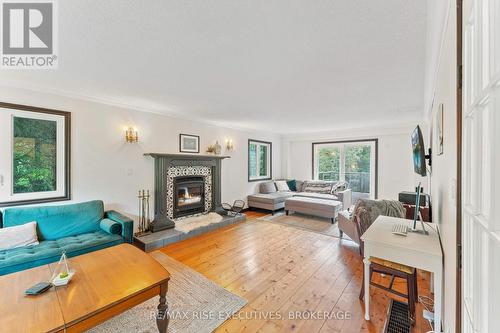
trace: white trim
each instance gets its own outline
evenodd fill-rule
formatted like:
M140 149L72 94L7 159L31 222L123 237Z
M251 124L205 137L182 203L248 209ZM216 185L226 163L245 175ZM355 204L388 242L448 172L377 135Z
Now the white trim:
M2 175L4 183L0 189L0 202L8 202L34 200L63 197L66 191L65 172L65 162L66 158L65 153L65 120L64 116L51 114L32 112L6 108L2 108L3 110L2 114L9 125L5 127L4 135L2 140L5 140L2 149L3 153L0 157L0 161L4 161L0 166L3 170ZM18 193L14 193L14 182L13 159L14 153L13 149L14 119L16 117L55 121L57 133L56 170L56 190L43 192Z
M271 144L257 141L253 141L251 139L249 145L253 145L252 144L256 146L256 173L255 177L250 175L250 169L248 173L248 178L250 181L263 180L271 178ZM260 155L260 150L263 146L267 148L266 156L266 160L267 168L266 166L267 174L265 175L260 175L259 173L261 164Z
M430 82L427 82L427 77L424 81L427 87L424 87L424 108L423 113L425 121L430 121L435 95L441 59L442 59L442 53L444 48L446 29L450 16L450 12L454 1L448 0L444 0L447 2L446 11L442 20L438 21L443 23L439 27L438 32L440 36L439 41L438 53L432 53L433 56L429 59L426 59L427 66L426 71L426 76L431 76ZM428 3L428 12L430 8L431 3L439 4L439 1L435 2L435 0L430 0ZM427 49L431 49L428 41L426 47ZM430 32L428 26L427 39L428 39ZM435 58L435 62L430 60ZM430 67L432 63L432 69Z

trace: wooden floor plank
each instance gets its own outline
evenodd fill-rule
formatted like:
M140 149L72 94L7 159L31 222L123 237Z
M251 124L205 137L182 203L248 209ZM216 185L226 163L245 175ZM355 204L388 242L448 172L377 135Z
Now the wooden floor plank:
M362 279L363 265L357 246L352 242L298 228L257 219L266 214L259 212L247 212L248 221L167 246L162 251L196 270L208 278L248 301L247 305L234 316L219 327L215 332L378 332L383 328L389 299L397 297L382 290L371 287L371 322L364 321L364 304L358 297ZM430 326L422 319L422 306L417 304L417 320L412 332L427 332ZM420 294L429 295L429 273L419 273L418 285ZM406 291L405 281L396 281L395 285L398 290ZM387 283L388 278L374 274L374 279L380 283Z

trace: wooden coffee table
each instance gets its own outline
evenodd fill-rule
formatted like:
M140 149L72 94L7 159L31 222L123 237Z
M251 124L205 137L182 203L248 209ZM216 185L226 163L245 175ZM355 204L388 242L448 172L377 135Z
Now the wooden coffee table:
M7 275L0 277L0 294L2 298L0 305L0 327L7 332L21 331L27 332L80 332L95 326L155 296L160 296L156 321L159 331L163 333L167 331L168 322L166 296L170 274L160 264L147 254L129 244L115 246L69 259L70 265L77 272L67 287L56 287L39 296L31 297L24 296L24 291L35 283L49 279L55 264L47 265Z

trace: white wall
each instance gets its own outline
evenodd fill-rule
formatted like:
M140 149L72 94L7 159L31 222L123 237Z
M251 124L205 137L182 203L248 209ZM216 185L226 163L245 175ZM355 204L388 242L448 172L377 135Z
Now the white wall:
M444 103L444 146L443 154L438 156L435 154L437 147L434 142L432 182L433 221L439 224L444 255L444 279L445 283L444 294L444 312L443 321L445 332L450 333L455 332L456 288L456 204L455 200L456 190L457 148L456 137L457 133L456 76L456 13L454 1L448 1L447 21L443 18L445 25L443 40L434 94L434 103L430 114L431 119L435 119L439 104ZM434 132L434 141L436 137Z
M394 128L370 128L339 131L314 134L303 134L292 136L287 136L283 143L283 152L287 162L283 164L283 175L289 178L308 179L312 178L312 142L369 139L378 139L378 197L382 199L397 199L399 191L413 191L421 177L416 176L413 171L410 135L417 123ZM422 183L425 191L429 190L425 178Z
M72 115L72 198L75 202L96 199L104 200L106 208L113 208L135 218L138 212L137 193L139 189L154 189L153 159L142 155L148 152L179 153L178 139L179 133L195 134L201 136L200 153L204 152L209 144L213 144L217 139L223 147L225 138L233 139L235 149L230 152L223 151L223 155L230 155L231 159L225 159L222 164L222 202L232 202L236 199L246 200L246 195L256 192L257 182L247 182L247 142L248 138L273 141L273 177L281 178L281 137L273 134L253 132L217 127L201 123L92 102L16 89L0 88L0 101L70 111ZM124 129L127 125L137 127L139 134L139 144L127 144L124 140Z

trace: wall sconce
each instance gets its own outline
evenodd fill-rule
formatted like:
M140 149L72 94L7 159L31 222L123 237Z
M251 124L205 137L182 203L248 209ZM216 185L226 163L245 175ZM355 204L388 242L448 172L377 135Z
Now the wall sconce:
M226 150L231 151L235 148L234 147L233 140L231 139L226 139Z
M125 138L127 143L134 143L138 142L138 132L136 128L128 127L130 128L125 128Z

